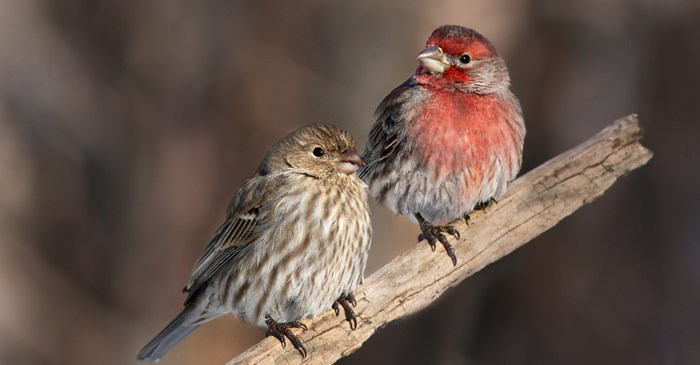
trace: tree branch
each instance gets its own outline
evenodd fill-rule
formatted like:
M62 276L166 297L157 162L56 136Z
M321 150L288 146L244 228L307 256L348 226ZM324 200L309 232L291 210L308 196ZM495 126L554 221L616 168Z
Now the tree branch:
M310 328L300 336L309 354L305 360L292 348L283 349L275 338L266 338L227 364L284 363L329 364L355 351L379 328L394 320L417 312L439 297L446 289L455 285L487 265L501 258L553 226L583 205L591 202L602 195L618 178L643 165L652 157L652 152L641 145L642 131L634 114L617 121L584 143L556 157L514 181L505 195L489 208L487 215L475 211L468 227L461 222L455 226L461 231L462 240L452 241L458 258L457 266L453 267L445 255L432 253L426 245L421 245L401 255L369 277L356 293L358 303L355 310L359 318L358 328L352 332L342 316L337 317L332 310L306 324Z

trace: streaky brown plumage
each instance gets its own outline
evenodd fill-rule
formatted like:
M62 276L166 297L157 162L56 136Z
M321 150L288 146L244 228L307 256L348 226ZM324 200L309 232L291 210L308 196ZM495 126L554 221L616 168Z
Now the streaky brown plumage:
M306 328L300 320L318 315L329 308L342 305L353 330L357 323L356 315L347 302L354 301L352 293L362 281L371 239L370 217L364 184L355 172L363 164L355 150L355 142L350 134L338 127L325 124L313 124L297 130L273 145L254 176L245 183L229 204L227 218L216 232L196 265L185 289L187 296L184 309L171 323L139 352L138 359L156 361L199 325L227 313L233 313L242 321L268 327L268 334L277 337L284 346L286 337L304 357L306 350L290 328Z

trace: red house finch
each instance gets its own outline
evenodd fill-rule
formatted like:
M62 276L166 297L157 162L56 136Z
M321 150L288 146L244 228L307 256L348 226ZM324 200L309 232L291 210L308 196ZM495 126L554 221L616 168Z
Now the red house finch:
M247 181L230 203L226 220L216 232L199 260L185 289L188 294L182 312L139 352L138 359L157 361L171 348L201 324L230 312L238 316L240 320L268 327L267 335L275 336L285 347L285 336L305 358L306 350L289 328L307 328L298 320L315 316L332 307L338 315L338 305L342 306L353 330L357 325L356 316L349 304L356 305L352 293L362 280L371 238L371 227L365 185L355 173L363 164L355 149L355 141L350 134L336 126L317 124L298 129L274 145L262 163L257 174Z
M434 251L437 239L441 243L456 266L454 250L442 233L447 233L459 238L459 232L451 225L438 226L432 223L448 223L467 216L476 207L487 204L505 191L508 183L514 179L521 166L525 127L519 102L509 89L510 79L504 62L490 42L476 31L460 26L449 25L437 28L428 39L426 47L417 57L420 65L414 75L391 92L381 103L376 111L377 119L370 132L369 141L362 155L366 165L358 172L370 188L370 193L377 201L397 214L414 216L420 226L419 242L426 239Z

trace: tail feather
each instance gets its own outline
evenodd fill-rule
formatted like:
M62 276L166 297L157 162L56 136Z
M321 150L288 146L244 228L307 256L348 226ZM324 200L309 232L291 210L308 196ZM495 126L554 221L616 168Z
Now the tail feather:
M188 306L145 346L138 354L138 360L147 360L156 363L166 353L199 326L200 322L196 324L185 324L193 308Z

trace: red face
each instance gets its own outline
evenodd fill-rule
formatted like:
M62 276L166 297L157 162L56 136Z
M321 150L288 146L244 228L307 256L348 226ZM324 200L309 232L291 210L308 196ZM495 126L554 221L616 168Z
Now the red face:
M488 40L474 30L456 26L443 26L434 31L428 40L425 49L418 57L423 66L418 70L419 76L426 71L434 76L431 80L425 78L426 83L431 84L457 83L470 84L473 80L473 75L478 71L480 61L497 56L495 49Z

